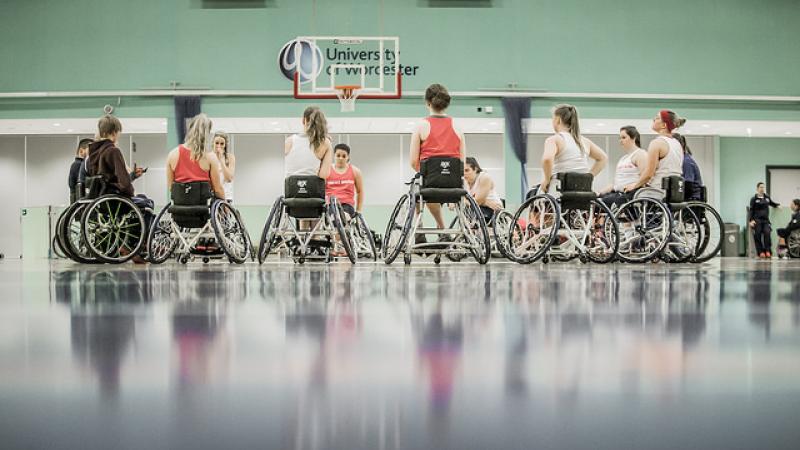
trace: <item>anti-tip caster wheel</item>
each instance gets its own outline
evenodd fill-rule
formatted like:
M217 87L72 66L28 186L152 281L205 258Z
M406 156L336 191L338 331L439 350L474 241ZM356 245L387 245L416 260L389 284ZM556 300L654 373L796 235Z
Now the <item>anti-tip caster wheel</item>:
M210 262L210 258L208 257L203 257L203 259L202 260L204 264L208 264Z
M411 255L409 254L405 254L403 258L405 266L406 265L410 265L411 263Z
M542 259L541 258L543 264L548 264L549 262L549 257L547 256L543 256Z
M441 257L442 256L439 255L435 256L434 261L435 264L438 265L441 263Z
M180 263L186 265L189 261L189 256L185 256L187 255L180 257Z

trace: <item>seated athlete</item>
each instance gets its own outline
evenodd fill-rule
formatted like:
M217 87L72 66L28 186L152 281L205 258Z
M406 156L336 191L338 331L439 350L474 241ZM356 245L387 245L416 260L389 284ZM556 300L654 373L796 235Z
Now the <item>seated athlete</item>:
M702 189L703 185L702 175L699 167L693 156L690 148L685 137L678 133L673 133L672 136L679 141L684 152L684 157L682 167L682 173L685 183L685 196L686 200L695 201L703 201Z
M786 254L788 249L787 244L787 240L790 234L794 231L800 229L800 199L793 199L790 205L793 214L789 222L785 228L780 228L776 230L779 239L777 253L779 258L783 258Z
M624 187L624 192L631 192L643 187L647 187L663 199L665 192L662 186L662 180L667 177L674 176L683 176L683 149L679 141L672 136L673 130L680 128L687 121L670 110L662 110L653 118L652 129L659 135L649 145L647 150L648 160L646 167L642 172L638 180Z
M216 198L226 200L220 177L220 162L215 152L207 151L209 146L208 137L211 131L212 122L206 115L202 113L191 119L186 135L185 142L174 149L168 154L166 169L167 185L171 187L173 183L209 182Z
M327 179L331 170L333 153L327 129L327 121L323 112L317 106L312 106L305 109L302 118L304 133L293 135L286 139L284 148L285 154L285 176L317 176L323 179Z
M477 161L475 157L467 157L464 169L464 177L467 191L475 200L482 212L487 223L491 221L495 213L503 208L502 200L496 192L494 187L494 183L490 176L484 172Z
M625 153L620 159L617 165L613 183L600 191L601 200L608 206L615 205L620 206L633 199L634 191L625 192L625 187L637 181L648 163L646 151L641 148L640 134L634 126L625 126L620 129L619 138L620 143Z
M360 170L350 163L350 155L351 149L347 144L341 143L334 146L334 164L326 180L326 201L329 201L330 197L336 197L342 208L348 216L345 220L350 219L362 211L364 195L362 174Z

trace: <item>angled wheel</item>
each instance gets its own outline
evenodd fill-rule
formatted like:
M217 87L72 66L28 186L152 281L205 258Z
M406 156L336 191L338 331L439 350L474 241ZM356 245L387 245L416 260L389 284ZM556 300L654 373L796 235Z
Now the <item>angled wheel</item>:
M469 247L470 251L475 259L480 264L486 264L491 256L491 243L484 216L477 203L471 195L466 195L467 205L462 207L464 208L464 213L460 220L463 220L462 227L464 234L464 238Z
M179 242L169 209L172 204L168 203L158 214L150 230L148 237L148 250L149 260L151 263L160 264L167 260L174 252Z
M495 245L497 249L503 257L509 258L510 250L511 234L516 234L517 236L521 236L521 229L513 220L513 215L505 210L501 210L496 213L492 221L493 236Z
M416 200L413 194L404 194L398 201L389 219L384 237L382 248L382 257L386 264L390 264L394 261L405 246L412 223L415 212L415 208ZM410 254L407 262L410 262Z
M259 243L258 258L259 264L262 264L266 259L275 243L276 235L279 229L283 213L283 198L281 195L274 203L264 227Z
M249 242L244 228L237 213L229 203L221 200L216 200L211 207L211 223L216 235L217 240L230 261L238 264L242 264L246 261L249 251Z
M673 212L673 227L670 239L663 251L661 255L665 262L680 263L685 263L694 257L700 245L702 240L699 221L693 211L688 208L683 208Z
M62 242L62 247L70 258L74 261L79 263L88 264L100 262L89 250L83 237L81 219L88 203L82 202L76 202L69 207L65 212L65 217L61 224L61 229L59 232Z
M364 254L373 261L377 261L378 254L375 242L372 233L363 216L358 212L355 217L351 222L353 225L353 234L355 239L358 243L353 242L353 246L357 251L359 255Z
M509 236L510 259L521 264L530 264L544 257L556 238L560 224L560 208L557 202L551 195L541 194L528 199L518 208L513 217L513 224L525 223L525 227L521 226L522 236L516 236L513 232Z
M705 262L715 257L720 251L722 246L724 233L724 225L722 219L717 211L708 204L699 202L690 202L689 207L695 214L700 223L701 238L699 246L695 255L692 259L692 262L699 263Z
M332 197L328 206L328 216L337 231L342 247L343 247L348 258L352 264L356 264L356 254L353 249L346 229L345 228L343 218L343 212L338 200L334 197Z
M82 216L82 236L92 254L104 262L117 264L127 262L139 253L145 242L146 228L143 215L139 209L129 198L113 195L109 195L97 199L88 206Z
M672 227L672 216L662 202L648 198L639 198L622 205L615 213L619 228L620 239L619 244L618 257L621 261L631 263L642 263L650 261L659 255L669 240Z
M788 249L788 253L791 258L800 258L800 230L795 230L790 233L788 238L786 240L787 247Z
M586 242L586 256L590 261L601 264L612 262L616 258L619 246L619 234L617 221L609 208L602 201L594 200L592 204L593 210L593 218L590 228L589 235Z

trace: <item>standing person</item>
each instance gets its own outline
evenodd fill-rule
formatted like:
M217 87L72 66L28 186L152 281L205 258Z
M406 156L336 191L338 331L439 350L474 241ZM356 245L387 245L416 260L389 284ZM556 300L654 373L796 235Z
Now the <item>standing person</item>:
M482 212L487 223L491 221L495 213L503 208L502 200L495 190L494 182L489 175L484 172L477 161L475 157L467 157L464 169L464 177L466 185L466 189L475 200Z
M83 165L88 154L89 145L94 141L87 138L80 140L76 152L76 156L70 167L68 178L68 184L70 191L70 203L74 203L80 197L77 191L78 183L82 182L79 176Z
M683 149L679 141L672 136L673 131L686 123L686 119L679 117L674 111L662 110L653 119L651 129L657 133L658 137L651 142L647 149L648 161L646 168L637 181L624 187L624 192L630 192L645 186L655 191L663 198L665 194L662 185L662 179L671 176L683 176Z
M749 207L748 220L749 225L753 230L753 236L757 254L759 258L771 258L771 249L772 245L771 238L771 225L769 217L769 207L778 208L780 205L772 200L766 192L766 187L762 181L757 184L757 193L751 198Z
M800 229L800 199L792 199L792 202L790 206L793 213L789 222L785 228L780 228L776 230L779 237L779 240L777 252L779 258L783 258L786 254L788 250L787 244L787 240L790 234L794 231Z
M220 180L225 193L225 199L232 203L234 198L234 187L233 183L236 167L236 160L235 156L231 151L230 138L228 134L223 131L217 131L214 135L213 139L214 151L219 161Z
M615 205L620 206L632 199L635 191L625 192L625 186L635 182L640 178L641 174L645 169L648 161L647 152L641 148L641 136L635 126L625 126L620 129L619 134L619 141L621 146L625 153L620 159L617 164L613 183L600 191L601 200L607 205Z
M419 172L421 162L433 157L441 157L460 158L463 164L465 160L466 147L463 134L454 126L452 117L447 115L446 111L450 104L451 97L446 87L440 84L432 84L425 91L425 103L429 113L413 131L410 146L410 164L415 171ZM440 203L425 203L433 216L439 229L443 229L445 226ZM420 240L425 236L419 236Z
M303 133L290 136L285 141L285 176L317 176L323 179L327 179L330 173L332 162L332 152L331 144L327 129L327 121L323 112L317 106L312 106L305 109L302 117Z
M334 159L335 163L326 181L326 201L329 201L331 197L336 197L343 210L348 216L346 220L353 217L362 211L364 198L362 173L358 168L350 163L350 155L351 149L347 144L341 143L334 146Z
M682 147L684 154L682 169L686 192L685 197L687 201L705 201L702 194L703 181L701 172L698 165L693 156L690 148L685 137L678 133L673 133L673 137L679 141Z
M542 167L543 177L539 185L534 187L526 196L530 197L538 192L545 193L552 191L552 182L558 174L567 172L590 173L594 176L600 173L605 166L608 158L604 150L587 138L583 137L580 132L578 112L574 105L562 104L555 107L552 114L552 125L555 133L546 139L542 159ZM589 159L595 162L590 166Z

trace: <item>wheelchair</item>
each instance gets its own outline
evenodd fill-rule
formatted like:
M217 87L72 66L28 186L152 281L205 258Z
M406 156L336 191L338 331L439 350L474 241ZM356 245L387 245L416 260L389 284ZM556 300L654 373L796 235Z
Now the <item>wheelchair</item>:
M592 189L593 175L589 173L568 172L558 174L553 182L556 189L555 195L547 194L538 194L524 202L514 215L511 229L508 234L512 260L525 264L541 259L544 264L551 260L563 262L578 258L582 262L609 263L615 259L619 248L619 231L618 224L611 210L600 200ZM519 222L530 221L524 230L519 229Z
M685 189L683 177L670 175L662 180L662 190L650 188L643 188L637 191L633 200L624 204L615 211L615 216L620 226L621 241L618 256L622 262L639 263L650 261L657 258L667 262L681 263L690 261L698 255L702 241L700 220L685 200Z
M509 232L512 228L513 215L504 209L501 209L494 212L491 217L487 217L484 213L484 221L487 222L487 230L489 231L491 248L490 255L493 258L503 258L510 259L509 236ZM446 254L447 258L454 262L462 260L466 255L462 252L452 252ZM458 218L456 216L448 227L453 228L457 225ZM466 211L467 216L473 213L471 209ZM505 206L505 200L501 199L504 208ZM460 236L458 240L463 240Z
M786 239L787 252L785 253L791 258L800 258L800 230L793 230Z
M339 203L337 209L345 226L345 230L348 236L351 248L357 258L371 259L373 261L377 261L378 253L376 242L372 232L362 214L357 213L347 221L346 214Z
M699 222L699 243L694 256L690 260L691 262L698 263L706 262L718 255L722 247L724 232L724 225L721 216L712 206L707 203L707 191L705 186L697 186L691 182L685 182L685 199L687 206L695 215ZM696 192L698 195L691 195Z
M271 209L260 239L258 254L259 263L263 263L272 251L282 248L289 252L294 261L299 264L304 264L306 260L321 260L328 262L333 260L332 250L336 242L337 237L351 263L356 264L356 253L351 245L350 237L345 225L341 208L335 196L326 206L325 195L325 180L315 176L291 176L285 179L285 195L278 198ZM302 220L313 220L317 222L309 229L302 229Z
M238 214L228 202L214 197L210 183L206 182L196 182L182 183L174 182L170 189L171 202L160 211L151 228L148 239L148 247L149 261L156 264L162 263L175 254L180 263L185 264L197 257L202 257L203 263L208 263L212 258L226 256L231 263L243 264L251 252L249 236ZM198 241L212 233L220 247L214 250L198 249Z
M92 176L85 179L88 193L67 208L59 219L57 225L57 237L59 245L66 255L78 263L123 263L138 255L144 246L147 232L147 224L142 210L129 198L111 192L102 176ZM152 213L150 209L145 207L145 212ZM80 186L78 192L83 192L84 188Z
M434 254L434 263L439 264L443 254L456 258L471 254L480 265L488 262L492 250L488 231L483 214L472 196L464 189L463 178L463 162L458 158L434 157L421 162L420 170L409 183L409 192L401 197L394 208L387 225L381 250L382 258L386 264L390 264L403 252L404 264L411 264L412 254L425 255ZM456 216L453 226L443 229L422 227L423 208L427 202L453 205ZM430 243L423 241L427 235L438 235L439 241Z

